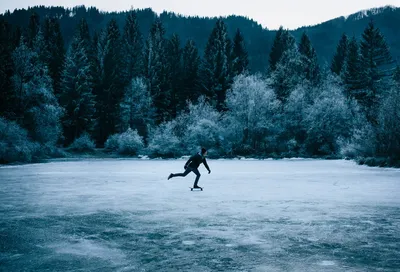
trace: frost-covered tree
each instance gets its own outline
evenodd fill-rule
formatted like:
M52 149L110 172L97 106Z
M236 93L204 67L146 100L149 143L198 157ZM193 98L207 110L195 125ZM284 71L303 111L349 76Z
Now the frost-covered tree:
M176 123L174 121L171 121L162 123L151 131L148 141L149 143L147 149L149 154L155 157L159 156L164 157L174 157L179 156L184 154L182 146L181 141L176 135L175 131L174 133Z
M245 44L243 36L239 29L237 29L235 36L234 35L232 54L232 76L236 76L243 73L248 70L249 61L248 59L248 55Z
M158 124L165 120L169 120L171 116L171 107L170 109L171 97L166 79L167 61L165 52L166 46L166 42L164 37L165 31L160 19L157 19L153 24L146 42L144 58L144 67L146 82L151 94L154 105L156 109L156 120Z
M201 67L201 86L204 94L212 100L218 110L220 111L225 109L224 103L226 95L226 92L230 86L231 77L230 70L231 48L226 26L220 17L217 21L210 35L205 49L203 61Z
M188 111L180 114L176 120L175 131L177 136L179 136L184 144L187 152L192 153L202 147L213 150L218 150L220 147L220 139L221 127L219 123L221 115L214 107L209 104L203 96L195 103L190 102L188 105Z
M400 160L400 106L400 86L398 85L392 88L391 88L382 102L379 109L377 121L378 121L377 130L377 146L376 155L383 157L388 157L399 162Z
M68 51L65 62L62 78L62 87L59 99L61 106L64 107L65 113L63 119L63 123L65 142L67 145L72 142L84 132L91 132L94 127L95 103L95 97L93 94L93 80L91 74L91 67L88 54L85 48L85 42L78 33L75 37Z
M124 96L120 105L121 109L120 111L121 115L121 130L125 131L129 128L138 130L139 134L145 137L147 136L147 130L149 125L152 125L155 112L153 106L151 97L148 89L143 78L133 78L129 86L125 90Z
M267 86L266 82L262 80L260 76L256 75L244 76L246 75L238 75L235 79L230 90L227 95L226 103L229 110L226 116L230 125L227 129L227 133L225 136L231 144L233 151L240 152L249 148L254 152L257 150L271 151L275 149L276 145L276 138L278 130L278 123L280 102L277 99L273 90Z
M306 148L308 153L311 155L326 155L337 154L339 150L338 139L341 138L348 138L351 136L353 129L352 114L350 110L346 99L341 88L329 82L325 82L324 86L322 86L322 91L311 106L306 111L304 119L305 126L307 130Z
M200 59L197 48L193 40L188 40L183 50L183 54L182 83L182 90L179 94L178 99L179 100L178 107L178 111L184 109L186 105L187 100L193 101L197 100L200 95L199 82L199 71Z
M14 74L13 79L14 90L18 107L18 111L16 115L18 122L23 127L27 129L32 139L46 145L54 145L59 138L61 131L59 120L62 112L53 93L51 79L48 73L47 66L40 60L39 55L41 51L42 39L38 34L33 43L33 50L29 48L22 38L20 46L15 49L13 53Z
M334 56L332 60L331 66L330 68L332 72L338 75L340 75L344 69L344 67L347 55L348 49L348 42L349 44L348 38L346 34L343 34L336 48L336 51Z
M138 23L137 16L135 11L131 10L128 14L126 19L123 33L122 38L122 47L124 67L124 76L127 84L134 78L139 76L142 74L143 64L143 40Z

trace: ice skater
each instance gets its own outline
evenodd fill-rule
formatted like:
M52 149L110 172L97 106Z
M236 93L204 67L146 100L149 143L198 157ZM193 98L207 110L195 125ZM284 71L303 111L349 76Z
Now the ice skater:
M198 169L199 166L202 162L208 171L208 174L212 173L211 172L206 160L207 150L203 147L200 152L190 157L188 161L186 163L184 167L185 171L184 173L179 173L175 174L171 173L168 178L168 181L170 178L177 177L184 177L190 173L190 172L194 172L196 174L196 178L194 183L193 188L197 188L202 189L202 188L198 186L198 182L201 175Z

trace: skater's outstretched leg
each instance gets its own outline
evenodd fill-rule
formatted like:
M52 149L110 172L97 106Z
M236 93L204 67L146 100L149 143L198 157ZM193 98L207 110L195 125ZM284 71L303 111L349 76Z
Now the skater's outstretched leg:
M177 177L184 177L190 173L193 169L188 167L185 171L186 172L181 173L177 173L175 174L171 173L168 178L169 181L170 178Z

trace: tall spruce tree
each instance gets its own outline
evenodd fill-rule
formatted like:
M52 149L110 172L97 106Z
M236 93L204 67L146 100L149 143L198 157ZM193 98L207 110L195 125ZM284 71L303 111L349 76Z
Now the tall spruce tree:
M317 84L319 81L320 73L320 69L318 64L317 55L315 50L311 43L311 42L308 36L304 31L303 33L298 48L299 52L303 57L302 59L304 63L305 74L305 78L310 81L313 85Z
M49 54L47 58L47 65L49 70L49 74L52 79L53 83L53 89L56 96L60 93L61 89L60 83L61 81L61 76L65 55L64 42L62 36L58 19L54 18L46 18L44 25L44 38L46 49Z
M387 43L379 29L375 27L373 21L370 21L363 33L360 45L360 52L361 56L360 61L362 69L361 80L363 92L361 95L362 103L369 109L376 105L383 87L382 84L382 79L386 78L392 74L392 60Z
M335 55L334 56L332 60L331 66L330 68L332 72L338 75L340 75L344 69L345 62L348 50L348 38L346 34L343 34L337 46Z
M31 49L33 46L34 40L36 36L40 29L40 19L39 15L35 12L33 12L30 17L27 32L27 37L28 45Z
M360 94L361 85L360 72L361 66L360 61L359 48L358 43L355 37L353 36L348 45L348 52L345 61L344 71L342 75L345 88L345 93L347 97L351 97L355 98L359 101L361 99Z
M166 50L165 31L160 19L156 19L150 30L149 36L146 42L144 61L144 65L145 77L147 81L147 85L150 91L154 105L156 109L156 122L159 123L171 119L171 110L170 106L171 100L171 96L166 79L167 63L165 51Z
M226 26L222 19L218 19L212 32L208 40L205 50L201 71L201 84L204 93L212 99L214 105L216 105L217 110L221 111L225 109L224 103L227 89L229 89L231 81L230 66L231 66L229 62L231 60L230 51L230 45L228 36Z
M96 139L98 144L102 145L107 139L111 135L118 132L119 122L119 105L123 96L124 84L121 67L122 62L120 33L115 19L113 19L108 23L106 31L102 33L98 39L97 61L98 65L97 69L97 73L99 73L99 85L96 86L96 114L97 118L96 129Z
M247 52L243 36L239 29L237 29L233 42L232 57L232 76L236 76L243 73L248 70L249 61L248 58L248 52Z
M295 40L288 30L283 29L282 25L277 32L275 36L273 44L270 52L269 59L269 72L273 73L276 69L276 67L282 56L284 52L292 48L293 48L294 44L295 44Z
M125 24L123 33L122 42L122 49L124 65L124 75L127 85L134 78L142 75L143 67L143 40L138 23L137 16L135 11L131 10L128 14Z
M91 74L91 65L86 48L85 41L82 37L79 28L67 53L64 69L62 75L62 88L59 97L60 104L65 110L62 122L65 140L64 144L69 145L84 132L91 132L94 127L95 99L93 92L93 80Z
M183 58L182 81L182 92L179 92L178 100L179 100L178 106L178 110L184 109L187 99L193 102L197 100L200 95L201 95L199 85L199 75L200 59L197 48L193 40L188 40L184 48L183 53Z
M0 19L0 116L4 116L9 118L13 118L13 113L15 105L12 89L12 83L11 79L13 74L12 51L13 47L12 34L13 36L12 30L10 25L2 19Z
M181 110L178 107L180 97L183 96L179 93L183 91L182 86L182 81L181 77L182 71L182 50L180 46L180 40L178 35L174 34L168 41L166 50L167 60L167 80L168 84L169 92L171 96L171 102L170 106L172 117L175 118L178 110Z

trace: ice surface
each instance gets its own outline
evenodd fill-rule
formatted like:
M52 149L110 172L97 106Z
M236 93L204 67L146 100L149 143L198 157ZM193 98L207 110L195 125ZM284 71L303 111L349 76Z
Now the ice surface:
M0 167L0 271L240 271L396 271L400 266L400 170L359 166L349 161L293 160L208 160L212 172L209 176L204 166L200 167L201 176L199 184L205 188L203 192L191 192L188 187L193 185L195 175L167 180L169 173L183 171L184 160L109 159L105 160L54 161L50 163Z

